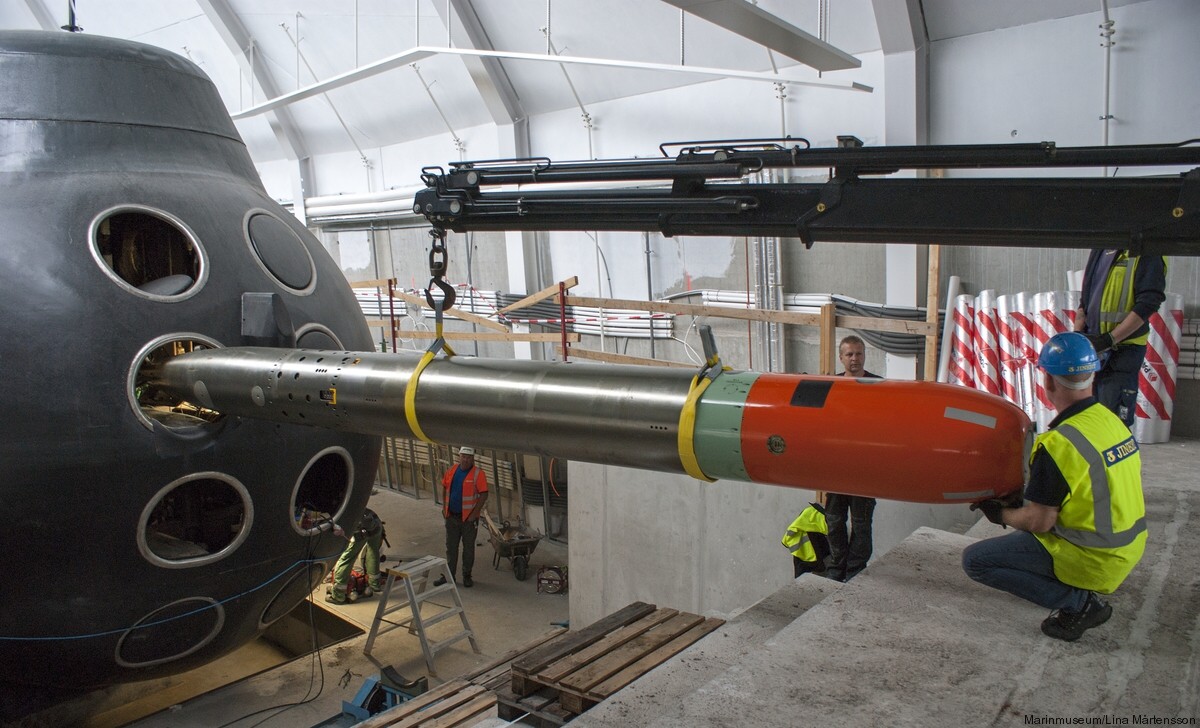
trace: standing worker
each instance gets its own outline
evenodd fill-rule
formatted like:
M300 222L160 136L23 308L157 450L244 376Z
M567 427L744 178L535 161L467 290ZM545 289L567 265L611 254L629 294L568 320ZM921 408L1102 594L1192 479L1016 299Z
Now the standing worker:
M1045 374L1044 392L1059 412L1048 431L1036 437L1030 461L1030 474L1023 504L990 499L974 505L993 523L1018 529L1014 533L978 542L963 550L963 569L971 579L1054 610L1040 625L1046 636L1076 642L1086 630L1103 624L1112 615L1112 607L1097 595L1115 592L1142 557L1147 536L1138 444L1117 416L1091 396L1092 374L1101 368L1096 353L1084 335L1075 332L1058 334L1047 341L1037 362Z
M349 582L354 564L360 552L364 553L364 564L370 592L382 591L380 568L380 552L382 543L385 537L383 523L376 513L369 508L364 511L346 548L337 561L333 571L333 585L325 600L335 604L345 604L348 600Z
M825 568L824 561L829 555L825 514L823 507L812 502L789 526L781 540L782 544L793 556L794 578L810 572L822 573Z
M472 571L475 554L475 544L479 518L487 501L488 489L486 477L482 470L474 466L474 448L462 447L459 451L459 461L457 465L447 470L443 477L443 515L445 519L447 560L452 578L456 575L460 541L462 546L462 585L468 588L473 586ZM440 585L446 583L443 576L433 583Z
M837 581L847 581L865 568L873 552L872 523L876 502L874 498L833 493L827 493L824 513L828 528L829 557L826 563L826 576ZM865 369L865 345L862 339L854 334L842 339L839 345L839 359L845 370L838 375L858 378L881 378ZM850 520L850 530L848 535L846 524L848 513Z
M1165 300L1166 261L1162 256L1131 256L1128 250L1092 250L1085 266L1080 304L1074 323L1074 330L1085 334L1101 359L1101 367L1095 377L1095 395L1098 401L1110 409L1130 428L1134 423L1139 374L1145 355L1150 318Z

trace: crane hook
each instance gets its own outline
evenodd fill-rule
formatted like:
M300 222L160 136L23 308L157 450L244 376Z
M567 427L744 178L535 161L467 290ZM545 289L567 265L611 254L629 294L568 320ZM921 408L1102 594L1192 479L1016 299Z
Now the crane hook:
M429 255L429 264L431 276L429 283L425 291L425 298L431 308L436 308L431 292L431 287L437 287L443 294L442 311L447 310L453 306L456 300L456 290L444 280L448 267L445 244L445 230L434 228L429 233L433 240Z

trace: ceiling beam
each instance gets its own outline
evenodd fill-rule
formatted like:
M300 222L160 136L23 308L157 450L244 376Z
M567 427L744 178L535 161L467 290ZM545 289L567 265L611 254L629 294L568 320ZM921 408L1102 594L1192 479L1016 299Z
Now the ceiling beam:
M667 3L725 29L822 72L860 68L862 61L849 54L744 0L663 0Z
M252 63L250 54L254 46L254 40L227 0L196 0L199 6L252 82L256 82L268 98L278 96L279 89L265 63ZM293 189L293 211L303 222L306 218L303 200L307 196L315 193L315 188L311 183L311 167L306 161L310 156L303 134L287 108L273 109L268 122L277 140L290 160L296 162L293 186L300 189Z
M61 29L53 20L52 16L40 0L25 0L27 7L41 28L48 31Z
M705 67L570 56L458 48L447 48L419 46L319 82L270 99L263 103L233 114L235 121L277 109L384 72L438 55L456 55L461 57L488 58L584 65L627 69L704 75L722 78L732 78L848 91L873 92L873 87L855 82L839 83L812 81L769 73Z
M464 62L494 122L500 125L511 124L527 116L512 82L499 59L488 57L464 57ZM447 4L434 3L444 24L451 29L451 35L455 46L491 51L495 49L471 0L452 0Z

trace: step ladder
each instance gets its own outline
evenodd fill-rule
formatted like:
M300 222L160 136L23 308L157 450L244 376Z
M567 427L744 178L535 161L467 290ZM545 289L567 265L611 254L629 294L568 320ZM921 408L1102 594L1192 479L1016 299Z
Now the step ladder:
M419 638L429 674L435 676L434 657L439 651L465 638L469 640L475 654L482 653L467 619L455 581L449 571L446 559L433 556L426 556L416 560L385 568L387 577L369 633L363 649L364 654L370 655L376 637L399 627L407 627L410 634L416 634ZM426 628L456 616L460 618L463 630L436 642L431 642ZM422 613L423 604L443 594L448 595L453 607L432 602L431 605L442 610L427 615ZM384 619L388 615L405 608L409 611L408 616L398 621ZM402 584L406 601L392 600L393 592ZM447 581L438 587L432 584L440 575Z

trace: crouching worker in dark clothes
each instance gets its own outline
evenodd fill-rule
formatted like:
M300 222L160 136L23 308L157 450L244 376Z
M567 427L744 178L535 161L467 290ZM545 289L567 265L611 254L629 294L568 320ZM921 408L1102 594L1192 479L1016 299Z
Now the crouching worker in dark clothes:
M1059 413L1046 432L1036 437L1030 462L1030 476L1024 492L1026 502L989 500L974 504L991 522L1016 529L1015 533L974 543L963 551L962 562L966 574L975 581L1005 591L1055 611L1040 624L1047 636L1067 641L1077 641L1086 630L1106 623L1114 610L1099 595L1115 592L1143 556L1147 536L1138 444L1120 418L1092 396L1092 380L1101 363L1088 339L1080 333L1061 333L1046 341L1037 363L1045 374L1044 391Z
M788 549L793 558L794 578L808 572L821 573L825 571L825 560L829 554L829 546L827 538L827 527L824 510L819 504L811 503L790 525L781 539L783 546Z
M362 594L366 596L382 590L380 574L380 550L385 537L383 523L374 511L366 509L350 539L349 543L337 561L333 571L333 585L325 600L335 604L345 604L348 600L349 583L354 565L360 553L362 553L369 592Z

